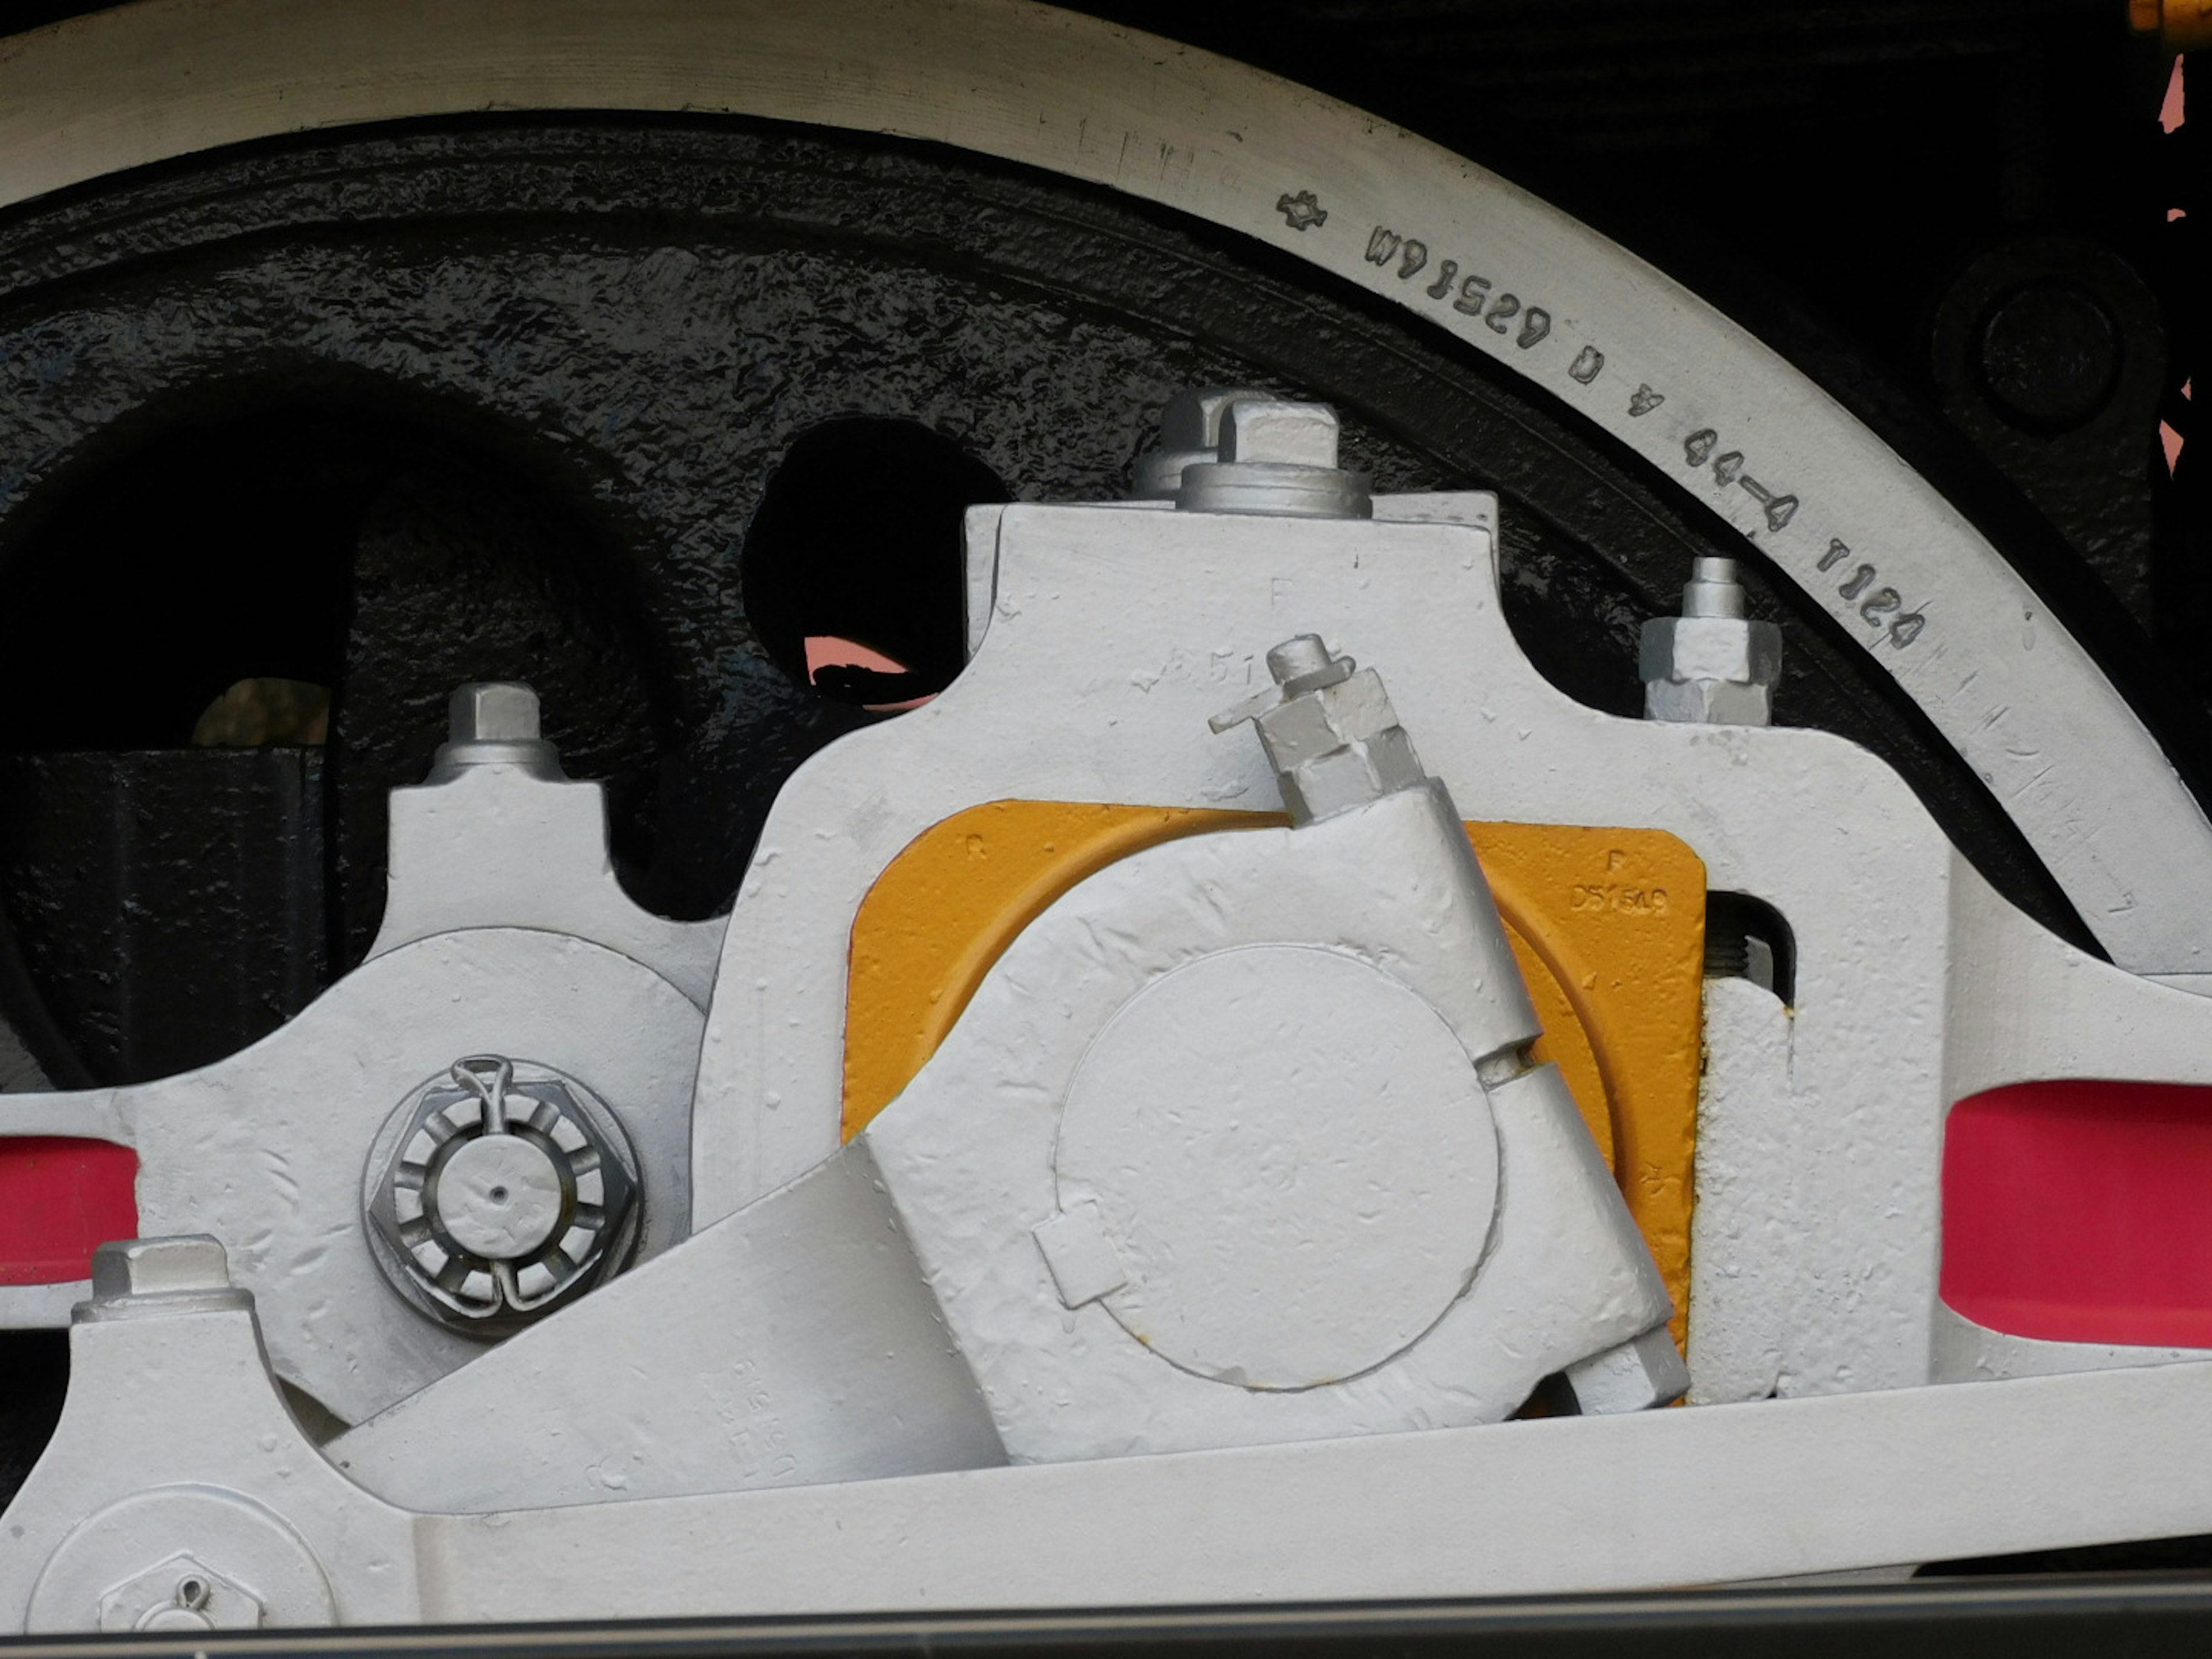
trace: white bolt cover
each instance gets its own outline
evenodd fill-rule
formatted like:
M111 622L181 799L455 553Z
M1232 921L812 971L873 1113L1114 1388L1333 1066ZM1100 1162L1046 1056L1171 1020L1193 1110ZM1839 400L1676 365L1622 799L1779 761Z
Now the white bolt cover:
M1297 945L1265 945L1213 952L1162 976L1124 1006L1097 1036L1070 1087L1055 1164L1064 1219L1095 1204L1129 1280L1103 1297L1115 1321L1164 1359L1200 1375L1252 1389L1302 1389L1357 1375L1410 1347L1468 1286L1489 1235L1497 1189L1498 1148L1490 1109L1466 1049L1430 1004L1388 975L1343 951Z
M456 1150L438 1175L435 1200L439 1220L446 1232L469 1253L496 1261L515 1260L534 1254L551 1236L561 1217L563 1195L560 1172L550 1156L528 1138L511 1133L480 1136Z

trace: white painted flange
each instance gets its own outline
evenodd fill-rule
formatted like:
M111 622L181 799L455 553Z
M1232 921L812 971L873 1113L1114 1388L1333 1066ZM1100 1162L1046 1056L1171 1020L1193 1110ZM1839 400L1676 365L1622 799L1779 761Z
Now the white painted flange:
M329 1584L313 1553L292 1528L258 1502L236 1492L208 1486L175 1485L141 1492L104 1508L84 1521L57 1548L36 1582L24 1627L33 1632L100 1630L103 1598L119 1583L186 1551L190 1556L179 1576L191 1576L191 1563L199 1563L252 1596L259 1606L250 1624L296 1628L335 1624L337 1610Z

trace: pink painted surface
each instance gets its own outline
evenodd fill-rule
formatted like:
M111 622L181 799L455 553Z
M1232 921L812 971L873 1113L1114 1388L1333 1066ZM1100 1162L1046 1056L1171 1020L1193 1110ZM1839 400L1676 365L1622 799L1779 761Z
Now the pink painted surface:
M808 677L811 684L824 667L852 667L884 673L908 672L908 665L884 653L846 638L831 635L809 635L804 641ZM872 712L900 712L918 708L933 700L934 692L907 700L861 705Z
M827 667L852 667L886 673L906 672L906 664L852 640L833 635L809 635L804 641L807 673L810 682Z
M2212 1086L2068 1080L2019 1085L1972 1097L1955 1106L1948 1122L1942 1174L1943 1214L1941 1296L1952 1309L1975 1322L2007 1334L2051 1340L2212 1347Z

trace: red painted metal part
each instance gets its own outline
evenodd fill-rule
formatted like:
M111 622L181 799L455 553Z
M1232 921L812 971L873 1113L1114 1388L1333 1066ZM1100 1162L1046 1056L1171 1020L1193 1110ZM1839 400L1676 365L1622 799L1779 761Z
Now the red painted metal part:
M50 1137L0 1138L0 1285L67 1283L88 1277L93 1250L100 1243L138 1236L134 1188L138 1158L131 1148L100 1140Z
M2212 1086L2097 1081L2052 1081L2008 1086L1960 1101L1948 1118L1943 1169L1942 1299L1955 1311L1981 1325L2011 1334L2053 1340L2212 1348Z

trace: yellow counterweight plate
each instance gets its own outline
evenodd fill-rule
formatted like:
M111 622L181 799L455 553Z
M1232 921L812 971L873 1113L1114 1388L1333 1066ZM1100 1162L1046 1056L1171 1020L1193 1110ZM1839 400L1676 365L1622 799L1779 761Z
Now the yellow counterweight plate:
M1675 1302L1677 1342L1686 1332L1696 1103L1700 1066L1705 879L1703 865L1680 840L1658 830L1470 822L1466 828L1490 883L1546 1032L1534 1054L1559 1066L1650 1247ZM969 809L923 831L881 874L858 910L851 937L844 1066L843 1133L849 1139L896 1097L935 1051L994 962L1029 922L1081 880L1138 850L1187 835L1281 824L1279 814L1004 799Z

